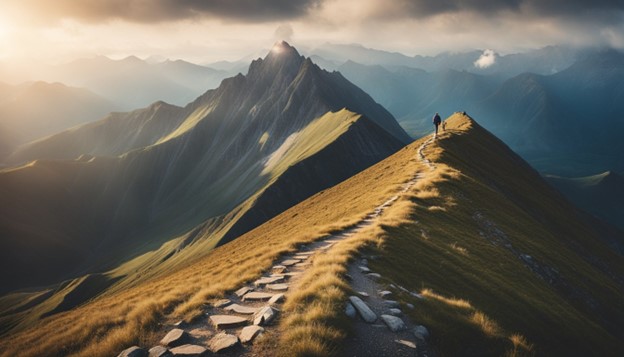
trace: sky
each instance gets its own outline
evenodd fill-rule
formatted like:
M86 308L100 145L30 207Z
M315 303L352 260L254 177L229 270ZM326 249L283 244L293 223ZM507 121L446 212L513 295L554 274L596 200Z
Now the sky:
M28 63L32 62L63 63L78 58L105 55L114 58L136 55L142 58L153 55L205 64L220 60L236 60L260 53L270 47L277 40L285 40L305 51L325 43L346 44L357 43L368 47L413 55L417 54L432 55L446 51L457 52L475 49L491 49L499 53L512 53L553 45L624 47L624 0L335 0L11 0L0 0L0 61L7 63Z

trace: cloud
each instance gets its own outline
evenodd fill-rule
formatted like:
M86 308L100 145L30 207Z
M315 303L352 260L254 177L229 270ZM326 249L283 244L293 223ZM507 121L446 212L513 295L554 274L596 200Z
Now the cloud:
M280 41L278 40L283 40L287 42L292 42L292 37L294 33L294 31L291 25L289 24L283 24L278 27L275 31L274 35L274 39Z
M493 50L489 49L486 49L480 57L474 62L474 66L478 68L484 69L489 67L496 63L496 54Z
M71 0L7 0L12 2L6 7L27 16L32 20L42 22L55 22L62 19L72 19L80 21L93 23L119 19L131 22L146 23L192 19L205 17L235 20L246 22L265 22L279 20L301 18L313 9L319 6L322 0L83 0L79 1Z

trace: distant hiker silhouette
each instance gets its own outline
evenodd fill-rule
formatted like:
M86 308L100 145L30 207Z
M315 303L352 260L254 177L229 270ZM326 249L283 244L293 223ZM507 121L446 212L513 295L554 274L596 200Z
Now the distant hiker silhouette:
M437 137L438 132L438 128L441 123L441 118L439 114L440 113L436 113L433 118L433 123L435 127L435 135L433 136Z

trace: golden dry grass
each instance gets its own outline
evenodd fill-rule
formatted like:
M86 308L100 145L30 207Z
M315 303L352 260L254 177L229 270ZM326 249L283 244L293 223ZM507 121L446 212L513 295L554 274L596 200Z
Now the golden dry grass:
M415 149L413 145L396 153L393 158L402 165L378 164L338 185L319 193L254 230L227 244L217 248L198 262L162 277L155 278L135 287L96 299L81 307L43 319L31 328L3 338L0 342L0 356L12 356L18 353L23 356L67 355L84 356L111 356L134 344L149 346L159 341L160 323L192 318L196 316L204 303L234 290L247 282L254 280L282 254L294 251L297 245L308 243L326 236L331 232L353 225L399 190L401 184L409 180L420 167L415 157ZM301 316L310 321L325 322L328 316L325 311L335 308L326 301L336 301L346 287L330 277L341 274L337 268L344 257L333 263L319 259L317 264L326 267L315 272L326 277L315 284L327 298L320 302L315 300L321 295L300 296L310 302L309 309ZM298 331L317 330L311 341L332 341L344 333L337 329L314 328L314 323L308 323Z

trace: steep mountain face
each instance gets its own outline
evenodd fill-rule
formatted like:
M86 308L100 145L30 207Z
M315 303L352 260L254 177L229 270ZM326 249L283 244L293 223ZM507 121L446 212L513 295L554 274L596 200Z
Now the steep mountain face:
M160 103L129 113L115 113L100 121L65 132L41 141L20 153L19 161L38 159L25 165L0 171L0 189L7 202L0 210L0 230L7 239L2 241L2 286L4 291L26 286L46 284L82 273L111 267L151 250L160 249L171 264L186 263L209 250L223 238L232 239L308 196L348 177L397 150L410 140L391 115L362 91L336 73L326 73L285 43L278 43L266 58L253 61L247 76L240 75L224 80L219 88L207 92L183 108ZM157 263L145 257L132 273L147 267L153 272ZM162 245L175 237L175 243ZM46 157L65 160L41 160Z
M550 175L545 176L546 180L559 190L578 206L595 215L624 230L624 177L618 173L612 172L607 172L587 177L575 178L568 178ZM624 246L619 248L624 254Z
M35 82L14 86L6 85L0 89L0 127L3 135L10 139L10 145L4 150L7 154L18 146L31 141L72 127L99 119L116 107L111 102L85 89L71 87L58 83ZM0 161L4 158L0 155Z

